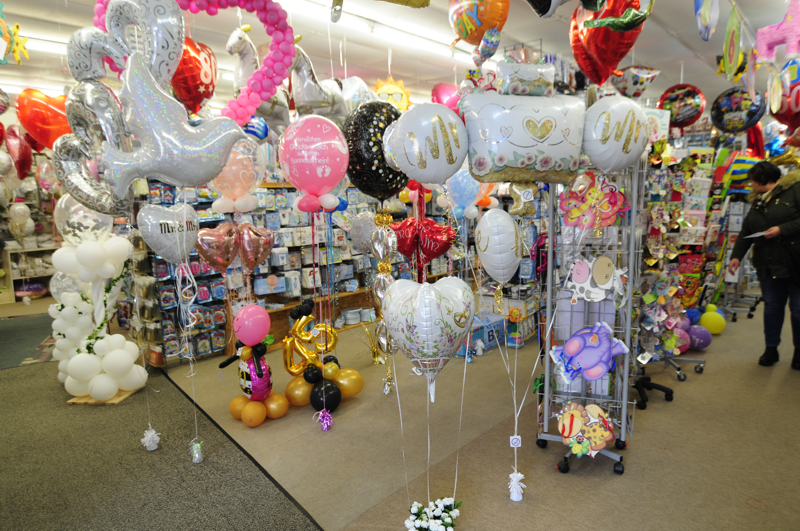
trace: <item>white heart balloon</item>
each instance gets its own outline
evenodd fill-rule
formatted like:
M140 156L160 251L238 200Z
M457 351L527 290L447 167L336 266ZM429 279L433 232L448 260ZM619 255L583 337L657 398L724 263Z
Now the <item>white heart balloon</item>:
M648 119L640 105L629 98L621 96L608 96L599 100L587 110L583 139L583 148L593 164L603 172L619 171L630 166L639 159L648 144L649 136Z
M512 217L502 209L493 209L486 212L480 220L475 230L476 246L481 264L489 275L500 284L505 284L513 277L518 268L523 255L523 246L518 226Z
M169 262L177 265L187 259L197 240L199 228L199 222L197 214L190 205L179 204L169 208L156 205L144 205L137 215L137 224L144 240L153 250L157 254Z
M476 306L472 290L465 282L455 277L446 277L433 284L421 284L408 280L399 280L391 284L383 301L383 316L390 335L395 344L428 380L431 402L435 397L435 378L439 372L464 343L470 331Z
M375 214L367 212L363 212L356 217L352 224L350 231L351 240L355 249L364 254L368 254L371 249L371 237L376 228L375 219Z

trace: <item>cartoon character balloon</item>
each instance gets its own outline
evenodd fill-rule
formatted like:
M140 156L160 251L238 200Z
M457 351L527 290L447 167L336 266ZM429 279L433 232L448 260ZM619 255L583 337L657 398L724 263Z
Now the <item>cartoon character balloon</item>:
M410 91L405 88L403 80L395 81L391 75L385 81L378 79L374 90L379 100L385 102L392 103L399 111L407 111L411 104L410 97Z
M766 100L757 91L755 100L751 99L749 92L742 88L736 87L727 90L718 96L711 105L711 118L713 125L722 131L735 134L745 131L756 125L766 111Z
M569 384L579 375L585 380L590 381L598 380L607 374L615 365L614 357L629 352L628 347L621 341L613 337L613 332L609 325L603 322L598 322L592 327L580 330L571 336L563 346L555 346L551 352L551 356L557 365L556 369L560 376Z
M458 37L455 41L463 40L472 45L479 45L485 33L491 29L502 30L508 16L509 0L450 0L449 9L449 19L451 27Z

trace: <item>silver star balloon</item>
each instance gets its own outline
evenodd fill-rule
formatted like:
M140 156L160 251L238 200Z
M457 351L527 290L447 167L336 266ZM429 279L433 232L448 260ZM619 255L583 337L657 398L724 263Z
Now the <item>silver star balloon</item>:
M184 187L200 185L217 177L225 165L235 142L247 137L234 121L228 118L218 118L204 122L195 127L190 126L184 106L159 87L140 54L134 53L129 58L122 80L120 99L125 110L128 129L141 143L141 148L131 152L124 152L106 142L103 159L105 170L104 178L118 197L125 197L135 179L151 177L171 185Z

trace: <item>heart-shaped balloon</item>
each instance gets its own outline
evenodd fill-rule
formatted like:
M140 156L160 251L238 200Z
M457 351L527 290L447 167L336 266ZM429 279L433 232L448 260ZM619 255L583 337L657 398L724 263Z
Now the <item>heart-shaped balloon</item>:
M204 228L199 230L195 248L200 256L213 267L222 273L224 273L235 257L239 249L239 233L235 225L229 222L224 222L214 228Z
M491 209L483 215L475 229L475 244L482 266L491 277L501 284L507 283L516 273L523 255L523 248L518 226L512 217L502 209Z
M242 262L246 268L251 271L258 267L269 256L274 245L274 237L272 231L266 228L258 228L249 223L243 223L238 226L239 238L239 254Z
M67 96L50 97L37 90L28 88L24 90L17 96L16 105L17 116L20 123L34 139L51 150L54 143L61 135L72 133L67 119L65 107Z
M447 252L455 241L456 233L452 227L444 225L440 225L432 219L425 218L419 223L419 248L421 255L421 260L424 265L430 262L430 261L443 255Z
M197 214L191 206L178 204L168 208L156 205L147 204L141 208L137 216L137 224L144 240L156 254L173 264L179 264L187 259L198 238L199 228L199 222Z
M592 11L581 6L576 8L576 18L580 39L588 54L592 56L596 62L609 70L611 74L621 75L616 69L619 63L630 51L643 28L644 19L636 25L634 24L644 14L638 13L640 6L640 0L607 0L600 11Z
M39 142L32 136L27 131L24 135L26 142L28 142L31 147L32 151L40 153L45 149L45 146Z
M397 237L397 251L411 260L418 248L419 236L419 228L416 219L410 217L400 222L395 222L391 224L391 228L395 233Z
M638 66L632 66L622 69L622 76L611 76L611 82L621 95L635 99L639 98L642 94L653 82L660 73L660 70L653 69L648 67Z
M437 83L432 90L432 102L444 105L458 114L457 104L461 96L457 94L458 88L454 85L443 83Z
M7 128L5 135L6 144L8 152L15 164L19 178L24 179L30 170L32 165L32 154L30 145L25 140L23 135L18 125L12 125Z
M198 43L186 36L184 41L182 57L175 73L171 80L171 84L177 99L182 102L191 113L198 113L204 103L212 98L216 89L217 71L217 62L213 50L203 43Z
M399 280L391 284L383 301L383 316L393 342L428 380L431 400L434 401L435 377L464 343L470 331L475 311L474 297L470 288L464 281L454 277L446 277L433 284L421 284L408 280Z
M570 42L574 57L581 71L587 77L594 83L601 84L611 75L610 70L606 67L597 63L597 62L588 52L581 41L577 18L578 9L573 12L570 25Z

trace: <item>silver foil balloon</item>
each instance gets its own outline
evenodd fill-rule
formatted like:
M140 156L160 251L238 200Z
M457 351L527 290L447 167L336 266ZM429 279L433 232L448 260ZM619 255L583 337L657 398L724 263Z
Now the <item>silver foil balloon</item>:
M53 219L58 231L69 244L77 246L86 241L104 242L111 236L113 225L113 217L96 211L77 201L74 197L67 193L59 199L53 212Z
M395 231L388 227L378 227L373 232L371 239L371 247L373 254L379 261L389 260L397 253L397 237Z
M357 215L351 226L350 233L351 240L354 248L365 255L371 250L371 237L376 228L375 220L375 213L363 212Z
M318 80L309 56L300 47L296 46L296 55L292 67L292 95L299 115L314 114L326 117L335 122L341 128L348 115L348 110L344 100L340 84L335 79Z
M382 305L385 296L390 286L395 280L389 273L382 273L377 275L373 288L373 295L375 300L378 305Z
M124 58L127 54L124 48L110 35L97 28L91 27L86 27L80 29L71 36L67 46L67 62L71 75L78 81L85 81L103 79L106 75L106 69L103 61L105 57L109 57L119 68L123 68L125 64Z
M109 87L99 81L85 81L72 88L65 104L68 122L74 134L84 146L87 157L99 151L104 141L109 142L114 148L130 151L130 139L126 127L122 107L117 97Z
M0 89L0 116L11 106L10 98L4 90Z
M105 170L104 179L110 184L115 194L120 197L125 197L135 179L151 177L176 186L196 186L207 182L219 175L226 163L234 143L248 137L230 118L217 118L193 127L189 125L184 106L162 89L150 73L143 57L135 53L129 58L127 68L122 78L121 101L128 114L126 122L128 129L141 143L141 148L129 153L107 144L103 158Z
M49 285L49 291L57 303L61 303L61 295L66 292L69 293L80 293L81 290L75 278L63 272L57 271L51 278Z
M138 227L144 240L156 254L173 264L178 264L187 259L197 240L199 228L199 222L197 213L190 205L178 204L168 208L156 205L148 205L142 207L136 218Z

